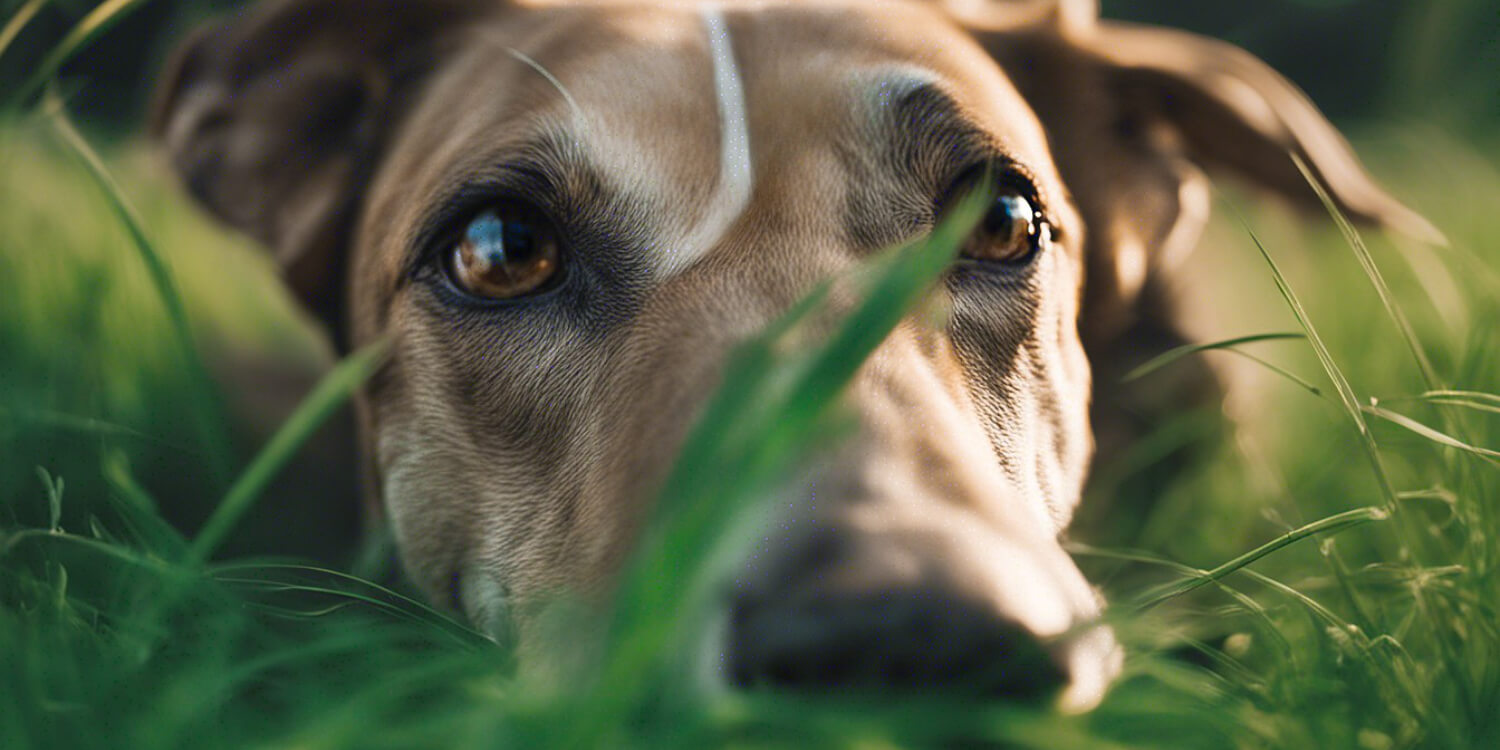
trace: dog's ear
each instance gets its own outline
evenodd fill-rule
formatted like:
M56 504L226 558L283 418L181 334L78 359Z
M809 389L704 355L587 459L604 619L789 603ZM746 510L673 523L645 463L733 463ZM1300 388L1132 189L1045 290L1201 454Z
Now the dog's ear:
M1344 138L1299 89L1254 56L1231 44L1180 31L1098 21L1094 0L1015 2L947 0L951 5L970 9L959 17L1016 83L1046 128L1054 157L1079 206L1088 230L1088 289L1085 313L1087 325L1129 324L1128 308L1154 271L1197 242L1210 203L1203 169L1230 173L1303 206L1321 211L1320 201L1297 167L1294 156L1301 159L1343 212L1357 221L1388 227L1422 239L1441 241L1437 229L1385 193L1367 173ZM1017 19L1011 6L1053 7L1051 16L1034 10L1035 19Z
M464 20L500 3L477 0L273 0L194 34L172 57L158 90L151 127L191 192L220 218L271 247L289 285L339 333L344 249L362 184L411 90L443 55L446 33Z

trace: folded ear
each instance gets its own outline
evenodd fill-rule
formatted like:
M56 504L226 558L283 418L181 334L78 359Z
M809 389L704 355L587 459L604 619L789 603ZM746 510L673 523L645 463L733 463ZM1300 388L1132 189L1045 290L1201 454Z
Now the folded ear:
M1299 157L1344 213L1356 220L1393 229L1423 240L1441 241L1441 234L1426 220L1385 193L1366 172L1347 141L1298 88L1252 54L1229 43L1184 32L1119 23L1102 23L1076 42L1112 70L1116 96L1133 102L1134 107L1159 113L1182 134L1194 159L1208 166L1224 168L1275 192L1320 211L1323 205L1291 157Z
M277 0L259 5L223 23L196 32L174 55L159 85L152 128L192 193L222 220L254 236L272 249L288 283L314 311L339 329L342 265L351 221L364 180L411 90L442 56L447 32L460 22L498 3L476 0Z
M1071 22L1005 23L995 11L1012 3L974 0L993 14L961 17L1024 94L1047 131L1054 158L1081 211L1087 228L1088 288L1084 310L1086 335L1107 336L1131 324L1131 306L1148 280L1174 256L1196 244L1210 204L1204 170L1226 172L1319 212L1322 205L1293 160L1300 157L1343 212L1357 221L1389 227L1422 239L1441 241L1441 235L1427 221L1386 194L1365 171L1345 139L1295 86L1248 52L1229 44L1180 31L1096 21L1088 11L1093 2L1059 0L1058 7L1075 7Z

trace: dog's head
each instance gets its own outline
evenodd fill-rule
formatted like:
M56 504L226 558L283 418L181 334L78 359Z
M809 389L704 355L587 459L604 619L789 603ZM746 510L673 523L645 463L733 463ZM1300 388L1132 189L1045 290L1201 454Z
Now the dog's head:
M604 589L732 348L825 279L931 227L962 187L986 179L997 196L941 290L952 312L939 330L913 320L899 327L862 369L845 397L859 417L858 433L785 490L786 518L737 584L727 645L737 679L791 684L904 683L965 679L997 661L1010 666L990 687L1027 692L1067 678L1073 706L1095 702L1120 663L1108 630L1077 628L1099 614L1099 600L1057 541L1078 499L1092 449L1088 426L1089 372L1078 321L1112 330L1160 256L1195 242L1207 205L1201 166L1221 166L1294 199L1313 200L1289 154L1300 154L1353 216L1392 223L1417 221L1368 182L1342 138L1287 82L1241 50L1182 33L1098 23L1091 2L539 2L465 0L276 0L194 38L177 57L164 87L157 127L192 192L220 216L273 247L288 281L348 344L387 336L395 354L364 395L364 423L378 489L413 579L487 628L518 617L525 643L533 603L556 591Z

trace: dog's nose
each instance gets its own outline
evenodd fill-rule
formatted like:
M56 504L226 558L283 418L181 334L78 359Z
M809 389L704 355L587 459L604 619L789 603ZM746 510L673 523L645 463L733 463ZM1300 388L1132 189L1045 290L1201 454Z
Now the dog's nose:
M790 599L757 601L749 597L739 598L730 614L730 676L739 687L759 686L822 691L902 689L925 692L936 690L1015 699L1043 699L1056 693L1069 676L1044 645L1023 627L962 598L939 591L902 589L866 593L813 595Z

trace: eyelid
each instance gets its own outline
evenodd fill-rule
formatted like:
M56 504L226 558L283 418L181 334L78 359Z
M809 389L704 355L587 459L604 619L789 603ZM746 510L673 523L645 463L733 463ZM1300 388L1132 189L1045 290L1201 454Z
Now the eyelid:
M1033 209L1042 220L1050 224L1048 203L1033 172L1020 162L1008 161L1004 166L1004 170L997 171L996 180L1002 185L1015 189L1031 204Z
M938 207L943 210L959 198L958 191L966 182L983 178L988 174L993 183L1017 190L1031 205L1039 218L1055 230L1056 224L1052 219L1048 201L1043 189L1035 177L1035 173L1024 164L1004 155L997 154L988 158L971 162L956 173L948 182L949 186L939 198Z

